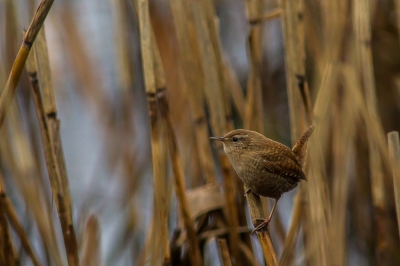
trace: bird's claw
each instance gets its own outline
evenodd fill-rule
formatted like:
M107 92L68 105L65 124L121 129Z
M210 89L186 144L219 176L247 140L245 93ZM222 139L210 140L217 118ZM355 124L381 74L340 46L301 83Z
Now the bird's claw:
M257 218L253 221L255 222L253 223L262 222L250 233L253 234L268 226L268 225L271 220L272 219L265 219Z

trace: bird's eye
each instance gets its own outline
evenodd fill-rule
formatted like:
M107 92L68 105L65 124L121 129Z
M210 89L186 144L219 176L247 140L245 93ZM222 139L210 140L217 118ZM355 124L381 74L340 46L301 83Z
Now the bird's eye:
M238 141L238 137L233 137L232 140L233 142L237 142Z

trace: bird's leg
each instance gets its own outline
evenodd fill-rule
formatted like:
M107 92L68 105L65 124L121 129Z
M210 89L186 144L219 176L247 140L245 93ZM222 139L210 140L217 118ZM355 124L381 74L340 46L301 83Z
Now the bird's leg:
M267 219L261 219L259 218L255 219L255 222L260 221L262 222L250 233L252 234L268 225L272 218L272 216L275 210L277 203L279 199L275 199L275 201L269 216Z
M246 195L252 190L248 188L244 193L245 198L246 196Z

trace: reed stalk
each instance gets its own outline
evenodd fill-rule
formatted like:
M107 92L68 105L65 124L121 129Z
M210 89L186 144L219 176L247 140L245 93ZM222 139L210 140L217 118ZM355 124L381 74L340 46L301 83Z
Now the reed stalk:
M14 97L18 82L32 46L35 40L52 5L55 0L42 0L39 5L26 33L24 35L23 41L18 52L17 56L15 60L8 78L7 83L4 89L1 94L0 101L0 127L2 126L5 118L6 113Z
M397 222L400 228L400 150L399 133L395 131L388 133L388 137L389 153L391 161L393 180L394 187L395 201L397 218ZM399 230L399 235L400 233L400 229Z

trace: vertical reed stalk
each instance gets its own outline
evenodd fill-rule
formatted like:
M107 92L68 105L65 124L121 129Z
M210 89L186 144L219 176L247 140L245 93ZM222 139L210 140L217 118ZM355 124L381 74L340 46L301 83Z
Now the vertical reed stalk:
M395 131L388 133L389 157L390 155L392 169L393 181L394 186L395 202L396 207L397 221L399 229L399 236L400 234L400 150L399 133Z
M60 137L59 121L57 118L54 95L53 89L50 80L44 83L46 87L42 87L46 93L46 103L42 97L39 85L39 80L37 76L36 58L33 53L28 59L27 70L31 83L41 135L44 152L51 185L53 199L56 204L62 229L67 256L69 265L79 265L78 248L72 220L72 207L67 178L65 165ZM41 66L48 64L48 58L46 64L45 61L48 56L37 50L43 60ZM41 70L40 76L50 75L52 74L43 72L46 68ZM46 115L46 106L49 113Z
M376 91L372 57L371 42L371 1L358 0L354 2L353 24L355 36L356 60L356 65L360 73L365 96L366 106L366 110L369 116L368 120L378 121L377 102L375 92ZM377 257L379 263L387 264L390 260L390 244L392 236L387 230L388 216L388 212L386 202L386 193L384 185L384 176L382 166L382 159L379 150L380 143L377 143L370 131L368 134L369 162L371 178L371 186L374 209L374 215L376 227L377 247ZM382 125L378 124L374 130L380 131Z
M136 1L136 7L138 16L140 33L142 60L144 75L145 86L147 97L150 120L151 128L151 143L153 163L155 209L155 216L153 221L154 225L154 237L156 236L159 231L161 238L154 238L153 243L155 248L159 246L155 243L160 240L161 250L163 257L163 263L169 265L169 249L165 250L168 246L163 245L169 241L166 241L168 234L167 227L164 225L168 223L168 217L166 212L167 208L166 195L166 187L165 174L161 174L162 169L160 140L161 136L161 121L159 120L159 116L156 95L156 88L158 79L155 75L159 74L156 67L162 67L154 63L156 59L154 54L157 47L155 46L153 33L150 22L148 1ZM158 260L154 260L159 256L159 252L155 253L155 249L152 254L154 263Z
M203 74L201 70L200 60L198 56L199 51L197 35L195 31L194 16L193 12L198 12L192 8L192 1L176 0L169 1L177 38L177 43L179 50L179 58L180 70L183 75L184 83L188 98L193 119L194 128L196 143L198 148L200 163L206 183L211 184L216 182L213 163L211 159L212 153L208 138L209 134L206 115L204 108Z

